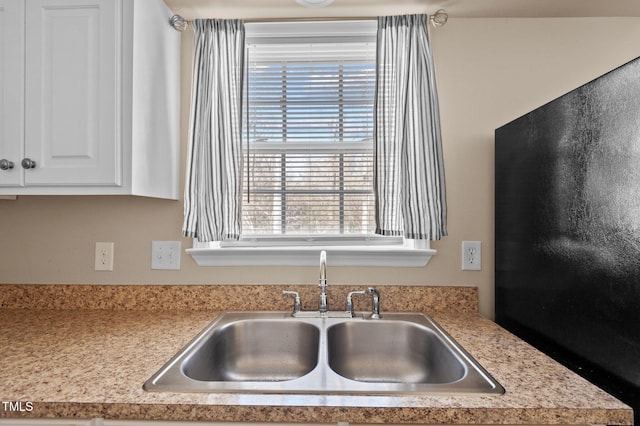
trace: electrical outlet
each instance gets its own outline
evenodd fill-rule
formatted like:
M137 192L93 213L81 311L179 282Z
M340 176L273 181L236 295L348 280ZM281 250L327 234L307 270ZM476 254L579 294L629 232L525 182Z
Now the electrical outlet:
M152 269L159 270L180 270L181 244L179 241L152 241Z
M114 242L96 242L95 247L95 271L113 271L114 259Z
M462 270L473 270L477 271L481 270L481 241L462 241Z

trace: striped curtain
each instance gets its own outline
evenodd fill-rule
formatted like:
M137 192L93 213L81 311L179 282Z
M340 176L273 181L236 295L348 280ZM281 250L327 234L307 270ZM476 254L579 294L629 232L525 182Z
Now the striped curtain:
M375 103L374 138L374 189L376 200L376 233L383 235L402 235L406 238L436 240L446 235L446 201L439 114L432 54L429 46L426 15L378 17L377 58L377 88Z
M185 202L183 231L185 236L197 239L202 242L238 239L241 231L242 174L243 158L241 132L242 89L245 35L243 22L239 20L207 20L194 20L195 48L188 155L185 188Z

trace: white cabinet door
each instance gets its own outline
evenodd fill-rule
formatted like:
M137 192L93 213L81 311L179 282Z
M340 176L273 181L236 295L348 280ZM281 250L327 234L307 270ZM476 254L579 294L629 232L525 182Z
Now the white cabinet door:
M23 101L24 59L24 33L23 29L24 19L24 0L0 0L0 187L9 186L19 186L23 184L22 179L23 175L20 163L23 156L23 123L24 105Z
M116 135L119 127L118 88L119 63L117 44L121 41L113 34L118 34L119 2L111 0L26 0L25 142L24 157L35 162L35 167L24 170L26 185L48 186L119 185L121 178L119 159L121 138Z

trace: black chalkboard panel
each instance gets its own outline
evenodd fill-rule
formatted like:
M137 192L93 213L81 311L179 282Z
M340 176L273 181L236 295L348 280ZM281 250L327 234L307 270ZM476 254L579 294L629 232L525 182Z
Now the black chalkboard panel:
M632 406L636 416L636 425L640 422L640 57L497 129L495 135L496 321Z

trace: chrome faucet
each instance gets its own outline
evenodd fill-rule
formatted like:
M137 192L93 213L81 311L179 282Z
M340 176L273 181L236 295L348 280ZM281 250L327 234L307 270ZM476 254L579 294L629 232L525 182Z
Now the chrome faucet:
M321 290L320 294L319 303L319 312L324 313L328 312L328 299L326 291L327 284L326 273L326 251L322 250L320 254L320 271L319 286Z
M370 287L365 291L352 291L347 294L345 311L329 311L327 289L326 266L327 268L326 251L320 251L320 274L319 283L320 291L318 311L303 311L299 293L295 291L282 291L283 296L293 296L294 300L294 304L292 316L297 317L303 317L307 318L312 317L347 318L351 318L355 317L353 301L353 297L357 295L372 295L372 315L368 318L375 319L380 319L380 294L374 287Z

